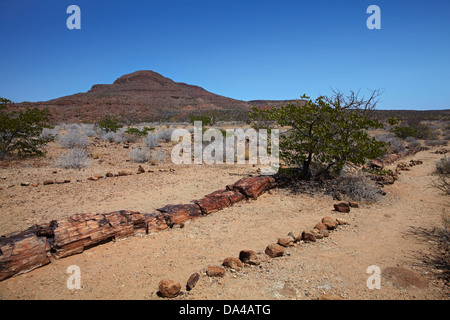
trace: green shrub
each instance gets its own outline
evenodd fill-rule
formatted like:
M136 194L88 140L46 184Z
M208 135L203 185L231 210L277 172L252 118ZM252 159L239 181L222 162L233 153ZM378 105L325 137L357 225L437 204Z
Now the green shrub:
M6 110L7 104L11 103L9 99L0 98L0 160L9 155L16 153L19 157L27 155L34 156L42 156L45 152L40 149L55 138L50 135L42 135L43 128L53 128L48 124L50 112L47 108L41 110L37 108L32 109L28 108L24 111L13 111L8 113Z
M117 130L123 127L119 122L119 121L115 116L111 115L107 115L97 123L98 127L102 129L103 131L108 132L117 132Z

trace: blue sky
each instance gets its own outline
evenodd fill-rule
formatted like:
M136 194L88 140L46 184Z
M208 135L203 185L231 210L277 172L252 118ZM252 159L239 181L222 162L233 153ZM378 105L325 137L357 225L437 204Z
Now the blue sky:
M351 89L367 93L369 89L386 89L377 108L384 109L450 109L450 0L415 1L355 0L338 1L334 0L257 1L237 0L149 0L145 1L63 0L0 0L0 95L16 102L29 101L42 101L89 90L92 85L102 83L109 84L122 75L139 70L153 70L175 81L198 85L214 93L241 100L266 99L296 99L304 93L312 97L323 94L330 94L332 88L346 92ZM81 30L70 30L66 27L67 7L74 4L81 8ZM367 7L374 4L381 8L381 30L370 30L366 27Z

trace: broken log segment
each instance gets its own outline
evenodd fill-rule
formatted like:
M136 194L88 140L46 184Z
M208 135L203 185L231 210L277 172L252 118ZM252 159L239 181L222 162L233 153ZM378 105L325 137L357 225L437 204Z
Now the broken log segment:
M243 178L239 180L235 183L227 186L227 189L230 190L238 191L246 196L247 198L256 199L263 193L268 190L274 187L275 183L275 178L268 176L259 176L255 177L249 177Z
M200 207L203 214L206 215L223 209L232 205L233 204L246 199L245 195L237 191L222 189L224 190L219 190L207 195L203 199L192 201Z
M119 239L139 234L146 234L146 229L145 216L137 212L123 210L104 214L92 213L76 214L66 219L60 220L56 222L53 230L54 236L54 241L52 249L52 253L55 258L60 258L83 252L87 248L116 239Z
M164 214L158 212L156 213L148 214L144 214L144 216L146 224L146 233L149 234L153 233L157 233L164 230L169 229L169 226L167 225L166 220Z
M37 236L35 227L32 227L23 231L11 233L0 237L0 281L11 277L15 275L27 272L50 263L50 245L45 236Z
M157 209L157 211L161 212L164 216L166 220L167 225L171 228L177 225L184 226L184 222L191 219L197 218L202 216L202 212L200 208L197 204L178 204L176 205L168 205L162 208Z

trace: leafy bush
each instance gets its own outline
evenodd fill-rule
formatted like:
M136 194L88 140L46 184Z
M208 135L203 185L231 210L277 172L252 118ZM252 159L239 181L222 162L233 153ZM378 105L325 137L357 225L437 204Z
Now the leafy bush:
M111 115L108 115L106 116L97 123L98 127L104 131L109 132L117 132L117 130L123 127L119 122L119 121L115 116Z
M137 128L133 127L128 127L125 132L126 134L135 136L142 137L146 136L150 131L154 131L155 130L154 128L146 127L145 127L142 129Z
M71 168L76 169L80 169L85 167L88 166L89 160L87 151L84 149L74 147L76 148L71 149L60 156L60 157L57 161L58 165L63 168L67 169Z
M24 111L20 111L6 112L6 105L12 102L8 99L0 98L0 159L4 158L8 155L15 153L19 156L29 155L36 156L43 156L45 152L41 150L46 144L53 140L53 137L41 135L44 128L52 128L48 123L50 114L47 108L40 110L37 108L30 109L28 108Z
M413 127L407 126L396 126L391 129L391 130L395 135L403 139L407 138L408 137L416 137L417 134Z
M359 99L357 93L351 92L349 96L343 96L340 92L336 92L332 97L321 96L312 101L305 94L301 98L305 100L270 109L262 109L252 108L250 115L251 119L266 120L272 120L280 126L290 127L289 133L280 137L280 157L287 164L303 168L301 175L304 179L312 178L311 163L316 162L323 164L323 170L319 174L327 175L332 172L339 172L347 161L356 164L364 164L367 158L373 159L381 155L384 151L385 143L378 141L367 134L368 128L382 128L381 123L370 117L370 112L375 107L376 99L380 92L374 91L369 99Z

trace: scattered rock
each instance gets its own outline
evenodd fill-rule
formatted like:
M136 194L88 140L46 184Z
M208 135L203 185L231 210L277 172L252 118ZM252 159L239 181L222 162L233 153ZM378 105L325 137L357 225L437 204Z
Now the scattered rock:
M31 186L36 187L40 184L38 183L35 183L31 184Z
M118 172L118 176L124 176L131 175L132 173L128 171L124 170L122 170Z
M100 179L98 177L94 176L95 177L90 177L86 179L92 181L97 181Z
M45 180L43 183L43 185L50 185L56 183L52 180Z
M330 217L324 217L322 220L322 224L324 224L326 226L327 230L333 230L337 228L338 224L336 220Z
M109 173L106 173L106 177L112 177L115 175L111 172L107 172Z
M213 277L223 277L225 274L225 269L221 267L217 266L208 266L207 270L206 272L208 276Z
M289 237L285 237L279 238L277 243L282 246L285 247L289 247L294 245L294 238L291 236L287 236Z
M335 210L339 212L345 213L349 213L350 211L350 207L347 203L341 202L342 203L334 204L334 206Z
M193 273L189 278L186 285L186 290L190 291L191 290L194 288L198 281L200 277L200 274L198 273Z
M261 261L255 252L251 250L242 250L239 255L239 260L240 260L245 264L255 265L259 265Z
M271 244L266 247L265 252L268 256L272 258L279 257L284 255L284 248L278 244Z
M226 257L223 262L223 266L231 268L236 270L240 270L243 266L243 265L242 261L237 258L233 257Z
M139 165L137 173L140 174L141 173L145 173L145 169L140 165Z
M173 298L179 295L181 290L181 285L171 280L161 280L159 284L159 292L162 297L171 298Z
M19 185L24 186L28 186L31 184L28 182L23 182Z
M353 201L349 201L349 207L354 208L359 208L359 204L357 202Z
M311 232L303 231L301 236L301 240L302 240L306 242L316 242L316 238L313 232Z
M348 225L349 223L344 219L340 218L336 218L336 223L337 221L338 225Z
M314 228L315 229L319 230L317 231L324 230L328 230L327 224L326 226L324 223L320 222L321 223L316 224Z

